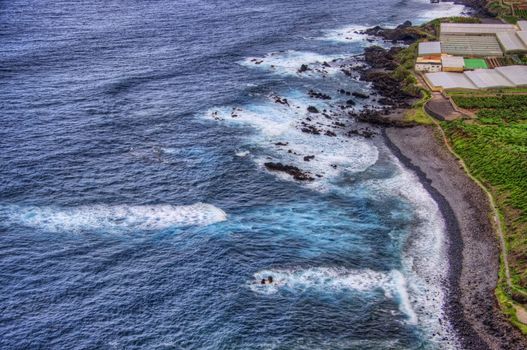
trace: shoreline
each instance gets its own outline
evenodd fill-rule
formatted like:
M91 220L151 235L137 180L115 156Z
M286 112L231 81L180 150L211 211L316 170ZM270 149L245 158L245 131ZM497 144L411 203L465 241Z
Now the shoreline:
M388 127L382 128L382 135L386 145L405 167L418 176L420 182L438 205L445 223L447 237L448 273L446 289L447 298L446 313L464 349L527 349L527 341L520 332L508 321L498 305L494 292L498 281L499 261L499 243L489 216L491 209L486 195L467 175L436 133L438 132L435 126L414 126L406 128Z

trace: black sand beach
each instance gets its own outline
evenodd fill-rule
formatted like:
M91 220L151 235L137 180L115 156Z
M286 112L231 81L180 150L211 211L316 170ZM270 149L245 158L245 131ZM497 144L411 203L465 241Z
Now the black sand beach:
M527 341L517 329L508 322L500 310L494 292L498 280L499 258L499 243L490 220L490 207L486 196L480 188L467 176L458 162L445 146L436 127L417 126L409 128L386 128L383 133L387 145L403 164L418 175L422 184L438 204L445 220L448 234L448 251L449 259L448 313L465 349L527 349Z

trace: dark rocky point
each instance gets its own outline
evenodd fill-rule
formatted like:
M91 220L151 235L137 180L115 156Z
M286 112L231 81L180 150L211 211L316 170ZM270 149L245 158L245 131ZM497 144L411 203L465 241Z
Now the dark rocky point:
M288 174L292 176L295 180L302 181L313 181L314 179L309 173L305 172L298 168L294 166L290 165L286 165L279 163L268 162L263 164L268 170L272 171L283 172Z

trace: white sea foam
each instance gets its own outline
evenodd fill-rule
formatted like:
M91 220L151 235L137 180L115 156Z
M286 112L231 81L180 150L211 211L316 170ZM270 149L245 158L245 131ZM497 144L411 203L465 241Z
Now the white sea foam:
M378 289L382 290L386 298L390 298L397 299L400 311L407 316L407 322L411 324L417 324L417 316L413 310L408 296L405 277L400 271L394 270L387 272L374 271L370 269L350 269L338 268L316 267L318 268L298 269L277 269L263 270L254 274L254 279L248 282L249 288L256 293L265 294L273 294L279 292L281 289L296 292L305 292L310 290L314 290L319 292L330 293L348 291L369 292ZM267 279L271 275L273 279L273 284L261 284L261 279Z
M335 74L340 71L337 67L321 67L324 62L329 63L334 60L343 58L343 55L322 55L317 53L289 50L287 51L276 52L268 54L263 57L249 57L241 61L240 64L247 67L265 69L276 74L287 75L300 75L304 76L325 75L330 75ZM310 65L311 70L299 74L298 71L303 64Z
M121 231L126 230L158 230L172 227L203 226L226 220L227 216L224 211L210 204L202 203L198 203L191 205L178 206L170 205L150 205L140 206L118 205L111 206L107 205L100 205L82 206L70 208L40 207L32 207L12 205L0 207L0 211L7 221L29 227L39 228L51 232L77 232L87 230Z
M432 9L419 14L416 23L421 23L429 21L437 18L458 16L462 15L466 8L464 5L452 3L453 2L439 2L430 6ZM423 2L428 2L428 0L416 0L422 3Z
M397 174L387 179L366 181L365 185L369 190L364 192L380 199L385 196L393 196L405 198L407 202L412 204L415 217L415 221L402 258L403 264L403 273L407 279L407 285L408 301L417 315L429 315L419 318L421 326L429 333L429 337L446 349L455 348L459 345L445 312L446 296L444 286L448 271L447 249L445 232L446 228L439 207L422 185L416 175L405 168L396 158L392 156L392 161L397 167Z
M225 122L230 125L249 126L255 129L256 133L251 136L253 143L266 148L265 154L255 155L253 160L263 168L265 162L273 161L294 165L303 170L310 173L315 180L311 182L306 182L305 185L318 190L325 191L331 187L330 182L344 172L354 173L363 171L375 164L378 158L378 151L375 145L370 141L360 137L347 137L339 135L332 137L324 135L315 135L301 131L301 121L305 120L308 105L312 105L322 110L327 107L324 102L305 99L293 92L286 96L289 105L276 103L271 99L239 108L225 107L211 109L206 114L207 118ZM321 113L308 115L311 119L310 124L315 125L322 130L334 130L333 121L326 118ZM284 173L274 172L279 178L293 180L290 176ZM315 155L307 162L303 157Z
M250 154L250 151L239 151L235 153L236 156L241 157L245 157Z
M362 32L369 28L368 26L356 25L350 25L339 28L327 30L323 31L323 35L314 39L318 40L327 41L331 41L339 43L351 43L360 44L361 47L373 45L388 46L383 40L377 37L368 35Z

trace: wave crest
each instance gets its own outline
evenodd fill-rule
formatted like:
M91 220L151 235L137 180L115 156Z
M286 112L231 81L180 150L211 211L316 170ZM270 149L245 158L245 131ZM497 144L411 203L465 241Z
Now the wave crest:
M101 205L83 206L71 208L41 207L26 207L14 205L1 207L0 212L7 222L14 223L29 227L39 228L51 232L76 232L86 230L104 230L108 231L141 230L145 231L165 229L170 227L203 226L227 220L227 216L224 211L210 204L202 203L196 203L191 205L176 206L167 204L157 205L132 206L128 205Z

